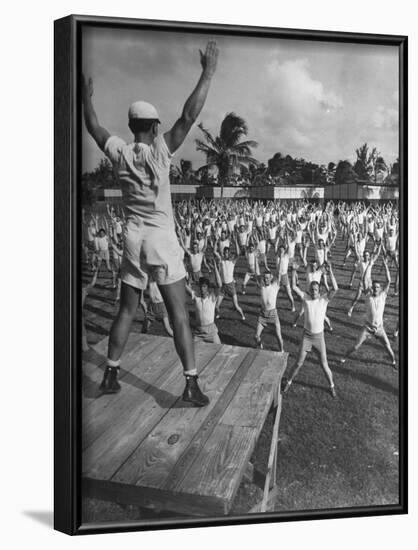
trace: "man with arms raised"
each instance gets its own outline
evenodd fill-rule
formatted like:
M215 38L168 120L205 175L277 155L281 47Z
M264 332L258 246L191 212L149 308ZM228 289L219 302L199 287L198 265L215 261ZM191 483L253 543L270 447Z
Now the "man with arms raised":
M324 265L329 274L332 287L327 294L320 295L320 284L316 281L311 282L308 293L303 293L296 283L296 270L294 265L292 268L292 289L302 300L305 318L304 321L304 331L298 357L290 372L290 375L284 388L283 393L288 392L294 379L303 365L307 354L313 347L319 357L321 366L326 376L329 383L331 395L336 398L336 393L334 385L332 373L328 365L325 340L324 337L324 322L328 304L338 289L337 283L334 276L331 265L328 263Z
M279 279L280 275L278 273L273 277L272 272L266 271L261 277L260 275L258 284L260 288L261 302L261 310L258 319L255 338L256 342L256 345L262 349L261 335L265 327L270 324L274 325L276 338L278 343L279 351L283 351L283 339L282 339L280 322L277 310L277 297L280 287Z
M391 282L390 272L386 258L382 258L386 274L386 283L383 289L379 281L373 279L371 286L367 286L367 279L371 278L370 274L373 264L371 259L368 265L364 272L363 279L363 286L366 297L365 301L366 307L366 318L364 326L355 345L346 353L345 357L340 360L341 363L345 363L346 359L353 353L358 350L365 341L373 337L381 341L385 347L391 359L393 368L396 368L396 363L395 356L384 328L383 323L383 318L386 301Z
M204 105L217 64L218 49L215 41L209 41L205 53L199 52L202 71L199 81L185 104L181 115L170 131L162 135L158 133L159 116L154 106L143 101L134 102L129 109L129 127L134 136L133 142L128 144L121 139L112 135L99 124L92 102L93 84L91 78L87 83L83 78L83 94L84 116L87 129L101 150L108 156L117 172L122 191L126 222L124 235L125 241L121 272L122 285L119 312L112 326L109 339L107 368L101 385L103 392L115 393L121 388L117 379L121 355L127 340L137 307L140 292L147 286L148 273L156 281L167 309L173 331L175 347L183 366L187 384L182 398L196 406L205 406L209 401L198 386L193 341L186 304L184 254L177 240L172 210L169 177L170 162L173 155L183 142Z

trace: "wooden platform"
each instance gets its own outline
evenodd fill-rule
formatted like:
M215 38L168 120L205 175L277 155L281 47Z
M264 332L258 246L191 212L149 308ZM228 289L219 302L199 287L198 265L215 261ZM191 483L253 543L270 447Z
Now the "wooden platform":
M265 502L275 476L275 468L277 457L277 435L281 408L280 381L286 366L287 354L226 345L199 344L195 347L200 386L210 399L210 404L203 408L194 408L181 400L184 383L181 367L171 338L131 334L124 352L120 377L122 391L114 395L100 395L99 386L105 367L107 338L84 355L83 366L83 407L82 411L83 451L82 461L84 493L99 498L162 510L171 510L182 514L208 516L228 514L266 418L274 399L277 409L274 439L269 461L270 478L266 481Z

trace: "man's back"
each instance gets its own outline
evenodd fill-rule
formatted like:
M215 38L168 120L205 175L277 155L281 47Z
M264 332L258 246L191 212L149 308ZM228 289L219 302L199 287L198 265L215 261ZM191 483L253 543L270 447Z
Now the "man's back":
M111 161L116 171L122 190L124 206L128 217L131 215L140 217L146 225L151 225L162 228L174 226L169 183L169 169L172 156L162 135L158 135L150 145L143 143L135 142L127 144L121 139L115 136L110 137L105 144L104 151Z

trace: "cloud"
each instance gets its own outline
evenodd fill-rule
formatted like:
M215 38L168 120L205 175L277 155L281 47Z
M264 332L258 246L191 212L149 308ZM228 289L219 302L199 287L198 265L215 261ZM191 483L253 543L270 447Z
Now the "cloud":
M344 103L341 97L334 91L326 88L324 84L312 75L309 60L302 58L280 62L276 59L270 60L265 67L266 79L261 103L263 124L269 135L265 137L280 143L285 152L298 156L307 155L309 151L314 145L321 133L335 124L337 115L342 111Z
M392 108L388 108L383 106L379 106L372 116L372 122L375 129L382 130L397 130L399 123L399 115L397 110Z
M377 146L385 158L396 158L398 154L398 59L396 50L385 47L321 43L222 36L218 38L220 53L218 68L206 102L199 119L216 136L223 118L229 112L234 111L248 122L249 138L257 141L260 146L253 153L263 163L277 151L321 163L353 157L356 148L366 141L372 146ZM197 81L200 71L198 48L203 49L208 37L204 35L167 32L94 29L83 41L83 62L86 72L91 72L95 82L94 104L104 126L125 139L132 139L126 124L127 108L133 100L144 99L156 105L162 120L162 131L169 129L179 115L182 107ZM205 162L204 156L196 150L194 139L202 135L195 127L176 156L192 160L196 168ZM96 165L101 154L83 127L83 166L91 169Z

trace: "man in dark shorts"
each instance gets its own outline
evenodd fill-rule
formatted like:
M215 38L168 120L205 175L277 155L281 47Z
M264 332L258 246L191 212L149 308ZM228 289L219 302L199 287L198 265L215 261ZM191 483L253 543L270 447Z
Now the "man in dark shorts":
M283 339L282 339L280 322L277 310L277 296L280 288L279 281L279 277L278 273L274 276L269 272L266 271L263 275L258 277L258 285L260 289L261 305L261 309L258 318L255 339L257 346L263 349L263 345L261 339L261 335L264 329L269 325L273 325L279 349L279 351L283 351Z
M367 286L367 279L370 279L373 262L371 259L364 272L363 279L363 291L366 296L365 305L366 303L366 316L365 323L362 329L355 345L349 349L340 361L343 365L348 357L360 348L364 342L372 338L378 339L384 346L391 359L392 366L396 369L396 359L388 337L384 328L383 322L383 318L386 301L391 282L390 272L386 258L383 259L386 276L386 282L383 288L379 281L373 279L371 286Z
M320 364L326 376L329 383L331 395L335 398L336 396L332 373L328 365L325 340L324 337L324 322L328 304L338 290L338 287L330 264L328 262L325 266L330 276L332 287L328 293L323 295L320 294L320 284L316 281L312 281L309 289L309 293L303 293L296 283L296 269L294 265L292 268L292 290L302 299L304 311L304 332L297 360L290 370L290 375L284 388L282 393L287 393L291 386L293 380L297 375L304 363L307 353L314 349L318 355L320 360Z
M225 296L231 297L235 309L241 316L241 320L245 320L245 316L240 306L239 306L234 277L234 273L235 265L237 261L239 253L239 246L236 241L236 254L232 255L228 246L224 248L222 257L217 251L215 244L214 251L215 260L214 265L217 282L221 289L217 305L217 318L220 318L220 306Z

